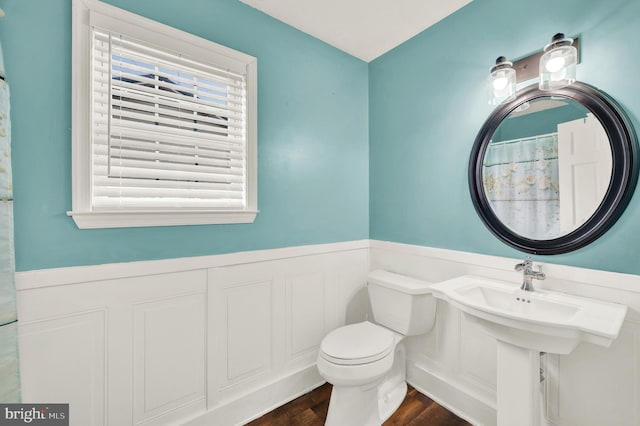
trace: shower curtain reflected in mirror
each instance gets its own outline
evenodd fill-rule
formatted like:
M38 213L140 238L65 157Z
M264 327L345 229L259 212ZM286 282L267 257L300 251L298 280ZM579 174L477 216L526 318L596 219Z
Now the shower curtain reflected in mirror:
M558 133L552 133L531 137L490 143L485 156L483 168L483 183L487 197L497 217L514 232L525 237L538 240L543 240L557 237L560 233L559 175L558 166Z
M2 49L0 44L0 402L21 402L18 348L18 330L15 283L14 277L13 204L11 158L11 135L9 89L5 76Z

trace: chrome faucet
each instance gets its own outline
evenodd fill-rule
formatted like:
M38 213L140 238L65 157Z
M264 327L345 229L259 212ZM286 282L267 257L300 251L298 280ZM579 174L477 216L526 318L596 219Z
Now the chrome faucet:
M533 279L543 280L547 277L542 271L542 265L538 265L538 271L534 271L532 268L533 264L531 259L528 255L524 261L515 265L515 271L523 271L523 282L520 289L526 291L534 291L532 283Z

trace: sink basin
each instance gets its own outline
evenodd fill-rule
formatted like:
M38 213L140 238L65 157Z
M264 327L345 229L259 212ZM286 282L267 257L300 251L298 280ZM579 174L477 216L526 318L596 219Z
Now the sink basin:
M473 285L456 291L459 296L475 306L486 306L495 311L501 311L507 314L511 317L520 316L525 316L531 320L551 322L563 322L570 321L580 310L580 306L556 300L550 300L544 295L528 292L517 291L513 288L509 288L505 289L491 286Z
M498 340L527 349L559 354L568 354L581 342L587 342L607 347L616 339L626 315L627 306L555 292L542 290L531 292L522 291L517 284L500 281L477 276L467 275L432 285L433 295L438 298L445 300L465 313L470 320L476 323L486 332Z

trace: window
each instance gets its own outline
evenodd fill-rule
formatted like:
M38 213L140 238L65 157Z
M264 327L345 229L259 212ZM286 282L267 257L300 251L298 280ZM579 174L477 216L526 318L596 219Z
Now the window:
M74 0L73 44L73 209L70 213L79 228L93 228L254 222L257 207L256 182L256 60L252 57L94 0Z

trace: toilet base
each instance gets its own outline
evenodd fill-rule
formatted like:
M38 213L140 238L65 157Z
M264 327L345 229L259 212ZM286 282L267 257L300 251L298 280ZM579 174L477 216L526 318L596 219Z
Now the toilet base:
M407 392L404 345L398 344L395 351L393 366L387 375L382 379L366 385L358 386L345 386L333 385L325 426L379 426L393 414L401 404L405 397Z

